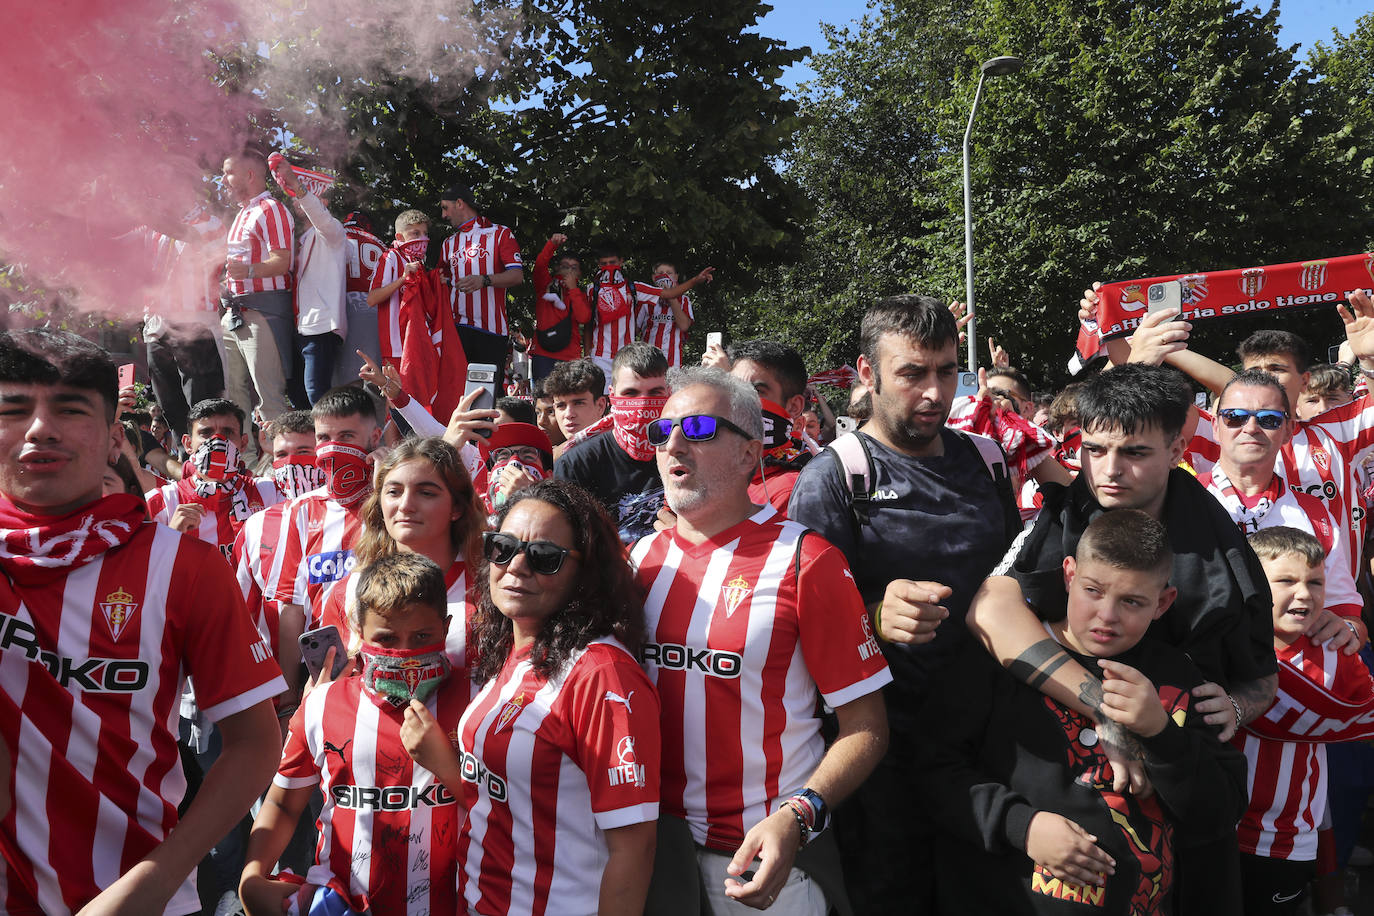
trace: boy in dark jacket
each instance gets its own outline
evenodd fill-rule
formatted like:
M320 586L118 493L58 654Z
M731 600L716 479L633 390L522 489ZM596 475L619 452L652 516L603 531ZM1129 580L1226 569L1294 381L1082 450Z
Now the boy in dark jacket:
M1150 624L1167 610L1177 591L1168 584L1173 558L1163 526L1143 512L1121 508L1093 520L1078 543L1077 556L1064 559L1067 613L1044 627L1085 668L1101 676L1101 709L1141 738L1145 767L1156 793L1147 797L1113 791L1111 771L1093 722L1009 675L981 647L971 644L935 690L921 712L916 790L947 834L937 846L937 896L941 912L1169 914L1175 851L1179 844L1208 839L1232 829L1246 805L1245 760L1222 743L1190 706L1190 690L1205 679L1181 651L1143 637Z

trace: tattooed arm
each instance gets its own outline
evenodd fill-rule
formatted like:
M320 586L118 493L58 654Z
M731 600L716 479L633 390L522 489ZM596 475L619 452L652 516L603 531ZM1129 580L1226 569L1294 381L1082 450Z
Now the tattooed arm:
M1196 700L1195 709L1204 715L1207 723L1220 729L1219 739L1225 743L1238 731L1239 727L1257 718L1268 709L1276 695L1278 675L1274 674L1252 680L1234 683L1229 693L1218 684L1207 682L1193 689L1192 693Z
M1062 704L1094 720L1108 758L1113 763L1114 785L1119 792L1128 785L1135 794L1148 795L1150 790L1143 766L1143 753L1137 737L1102 713L1102 682L1075 661L1056 641L1050 638L1023 598L1019 583L1011 577L993 575L985 581L971 603L967 617L968 628L1013 676Z

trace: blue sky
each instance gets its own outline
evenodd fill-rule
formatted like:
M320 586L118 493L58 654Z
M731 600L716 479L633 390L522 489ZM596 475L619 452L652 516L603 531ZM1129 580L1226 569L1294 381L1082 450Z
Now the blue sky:
M761 22L760 32L783 41L790 47L810 46L813 52L822 52L827 47L819 26L820 21L836 24L847 24L862 17L868 9L868 0L769 0L775 8ZM1318 40L1329 41L1333 27L1348 34L1360 16L1371 11L1370 0L1286 0L1279 6L1283 41L1309 47ZM812 78L814 73L804 63L788 69L783 81L789 87ZM1260 0L1267 7L1268 0Z

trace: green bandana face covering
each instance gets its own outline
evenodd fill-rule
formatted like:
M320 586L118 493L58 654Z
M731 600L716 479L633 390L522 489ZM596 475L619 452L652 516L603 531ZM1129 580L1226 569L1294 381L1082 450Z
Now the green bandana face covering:
M363 687L376 702L385 701L398 708L405 708L413 698L425 703L451 671L451 667L444 650L445 646L442 643L410 650L388 649L363 644L359 651L364 662Z

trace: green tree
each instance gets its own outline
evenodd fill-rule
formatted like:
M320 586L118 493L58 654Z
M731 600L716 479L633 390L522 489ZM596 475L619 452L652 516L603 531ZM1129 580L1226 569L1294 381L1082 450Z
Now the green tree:
M804 133L796 157L804 189L824 213L806 236L816 253L833 252L829 276L809 263L781 273L780 288L804 290L836 325L803 338L814 361L831 363L852 356L852 342L863 297L909 288L950 298L963 298L962 137L981 61L1003 53L1025 58L1025 70L989 83L974 131L973 169L976 275L980 336L995 334L1038 380L1061 380L1071 351L1078 295L1086 282L1291 260L1358 250L1368 236L1369 216L1350 207L1362 190L1344 123L1277 35L1277 7L1262 11L1224 0L1170 0L1145 6L1117 0L975 0L956 9L937 0L884 3L857 36L841 32L816 65L820 78L802 111L818 122ZM1198 326L1199 347L1214 353L1246 325L1238 321ZM867 134L857 162L834 156L827 146L833 130L844 138ZM1312 328L1312 313L1282 319ZM1322 327L1335 333L1335 315L1324 315ZM834 174L815 177L829 156ZM871 213L873 207L890 209L886 220Z
M749 30L769 7L755 0L704 3L681 0L481 0L470 22L444 21L438 45L459 55L452 71L422 64L404 68L376 61L341 65L331 36L284 25L283 54L293 62L287 77L245 54L225 60L222 76L228 86L287 102L261 113L262 125L287 125L300 144L341 170L364 203L387 217L407 205L437 213L439 191L457 179L471 184L482 212L513 227L530 259L552 232L564 231L583 249L602 241L616 240L637 274L647 275L650 259L669 256L690 271L714 262L733 284L738 264L768 262L788 242L802 207L793 185L777 169L800 125L795 102L785 97L778 81L784 68L805 55ZM381 42L396 40L383 28Z

